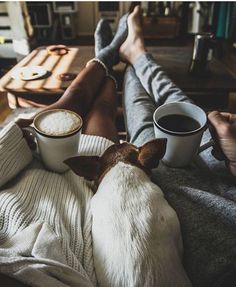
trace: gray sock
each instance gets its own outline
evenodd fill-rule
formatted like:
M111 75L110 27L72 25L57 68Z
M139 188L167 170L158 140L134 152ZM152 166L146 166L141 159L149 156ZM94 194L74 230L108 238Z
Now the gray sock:
M113 37L111 28L107 19L101 19L98 23L96 28L94 36L95 42L95 56L97 56L102 49L103 49L111 43Z
M116 34L115 35L110 45L99 51L99 53L95 56L104 63L108 68L109 69L114 65L118 64L119 60L119 49L122 44L126 38L128 33L127 19L129 14L127 13L120 19Z

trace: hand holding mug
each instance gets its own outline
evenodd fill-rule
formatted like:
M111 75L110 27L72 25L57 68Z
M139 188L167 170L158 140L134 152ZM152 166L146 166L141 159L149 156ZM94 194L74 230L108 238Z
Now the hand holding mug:
M210 131L215 144L212 154L218 159L221 160L225 160L226 164L233 175L236 176L236 115L229 113L214 111L208 114L208 118L211 125L210 127Z

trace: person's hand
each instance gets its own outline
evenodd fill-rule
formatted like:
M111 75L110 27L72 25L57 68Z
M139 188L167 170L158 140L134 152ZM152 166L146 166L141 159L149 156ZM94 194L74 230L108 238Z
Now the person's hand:
M24 138L26 139L28 146L29 144L30 149L35 150L36 148L36 144L34 140L34 136L28 131L23 129L26 127L27 127L32 124L34 117L33 117L28 119L22 118L18 118L15 122L22 130Z
M210 123L210 131L215 144L212 153L217 159L221 160L225 160L226 164L233 175L236 176L236 115L234 114L222 112L214 111L208 114L208 118Z

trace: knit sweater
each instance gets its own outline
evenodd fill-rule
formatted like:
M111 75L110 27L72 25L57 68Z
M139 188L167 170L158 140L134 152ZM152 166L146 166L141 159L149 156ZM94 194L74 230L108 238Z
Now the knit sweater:
M45 170L39 158L34 156L28 146L19 127L13 123L9 123L0 133L0 254L0 272L10 275L27 284L34 286L96 286L96 280L92 255L91 221L90 200L93 194L93 183L88 181L69 170L63 174L59 174ZM79 155L101 155L112 142L102 137L82 135L80 140Z

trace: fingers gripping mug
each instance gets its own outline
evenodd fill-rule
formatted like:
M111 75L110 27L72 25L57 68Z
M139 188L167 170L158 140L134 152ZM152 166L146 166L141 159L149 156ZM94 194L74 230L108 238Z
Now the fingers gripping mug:
M63 163L64 160L78 153L78 149L79 141L81 133L82 125L82 121L81 117L77 114L71 111L63 109L54 109L50 110L44 111L36 115L33 122L33 127L28 127L23 129L30 131L36 139L40 155L41 158L46 168L53 171L61 173L69 169L69 167Z
M153 115L154 126L155 136L158 138L167 138L167 147L165 155L162 160L165 164L171 167L183 167L189 164L195 155L198 153L203 133L207 126L207 116L205 112L199 107L191 103L177 102L172 103L164 104L156 109Z

